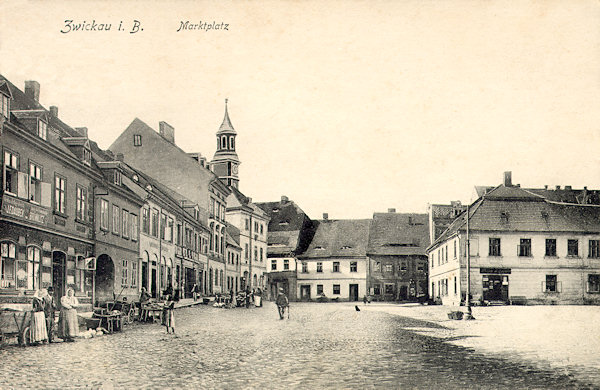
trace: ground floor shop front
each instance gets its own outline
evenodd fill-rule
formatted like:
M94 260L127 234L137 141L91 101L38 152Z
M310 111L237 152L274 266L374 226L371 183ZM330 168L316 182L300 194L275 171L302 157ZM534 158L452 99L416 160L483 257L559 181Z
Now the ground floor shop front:
M322 300L347 301L357 301L362 300L367 294L366 279L323 279L316 280L298 279L297 284L297 296L299 301L318 301Z

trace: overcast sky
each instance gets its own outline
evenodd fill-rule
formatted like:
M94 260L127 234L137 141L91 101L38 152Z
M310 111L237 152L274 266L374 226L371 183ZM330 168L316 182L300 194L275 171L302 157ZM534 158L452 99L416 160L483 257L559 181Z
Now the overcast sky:
M426 212L427 204L471 199L473 185L500 185L503 171L513 171L513 182L532 187L563 185L600 189L600 33L600 1L447 1L215 2L133 2L13 1L0 3L0 72L21 88L25 80L37 80L41 85L41 103L59 106L59 117L73 127L88 126L90 138L106 149L136 116L157 130L161 119L175 127L175 142L187 152L200 152L212 159L215 149L215 133L223 120L224 98L229 98L229 116L238 134L237 147L240 160L240 189L256 201L275 201L285 194L315 219L327 211L331 218L370 218L373 212L394 208L403 212ZM111 31L59 32L65 29L65 21L111 23ZM178 31L181 21L228 23L228 30ZM129 34L134 20L139 20L143 31Z

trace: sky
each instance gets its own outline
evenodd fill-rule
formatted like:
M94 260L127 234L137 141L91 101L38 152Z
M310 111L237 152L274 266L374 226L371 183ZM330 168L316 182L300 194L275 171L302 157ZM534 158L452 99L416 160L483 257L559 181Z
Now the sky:
M512 171L513 181L527 187L566 185L599 189L600 137L600 2L596 1L403 1L261 1L249 2L209 1L182 2L6 1L0 3L0 73L22 89L25 79L41 83L40 103L59 107L59 117L72 127L88 126L90 138L106 149L136 116L157 130L159 120L174 126L176 143L187 152L199 152L211 159L216 149L216 132L222 122L226 97L231 121L238 134L236 147L240 160L240 189L255 201L278 201L283 194L296 202L312 219L327 211L330 218L370 218L372 214L394 208L399 212L426 212L428 203L470 202L475 185L499 185L505 171ZM65 22L111 24L111 31L66 31ZM228 29L176 31L184 21L222 26ZM131 33L134 21L139 21L139 31Z

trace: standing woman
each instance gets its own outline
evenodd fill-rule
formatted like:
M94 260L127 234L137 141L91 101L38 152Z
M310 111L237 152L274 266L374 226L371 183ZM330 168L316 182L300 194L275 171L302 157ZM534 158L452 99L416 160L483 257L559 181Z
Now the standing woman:
M174 327L175 327L174 307L175 301L171 295L166 295L166 302L164 303L162 315L162 326L163 324L166 328L168 334L170 330L175 333Z
M48 337L46 323L46 319L44 311L44 302L43 298L46 292L41 290L37 290L33 297L32 304L33 308L30 326L30 342L33 344L37 344L44 341L48 341Z
M65 296L61 297L61 307L59 319L59 332L62 338L67 342L72 342L74 338L78 335L78 321L76 308L79 304L77 299L74 295L74 292L72 288L68 288Z

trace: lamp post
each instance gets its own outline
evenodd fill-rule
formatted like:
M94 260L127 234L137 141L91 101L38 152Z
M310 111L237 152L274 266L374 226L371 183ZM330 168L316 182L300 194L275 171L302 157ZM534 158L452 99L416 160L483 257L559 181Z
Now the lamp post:
M470 254L469 221L469 206L467 203L466 216L466 271L467 275L466 290L466 302L467 312L463 319L467 320L473 320L470 298L471 290L471 285Z

